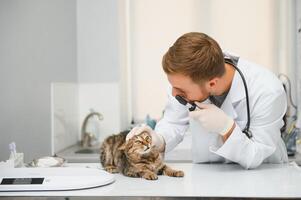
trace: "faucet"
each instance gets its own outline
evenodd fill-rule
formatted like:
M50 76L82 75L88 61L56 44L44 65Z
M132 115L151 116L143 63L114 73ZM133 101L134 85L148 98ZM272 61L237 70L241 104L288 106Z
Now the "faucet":
M97 112L94 112L91 108L91 113L86 116L83 123L81 130L81 146L86 148L87 147L91 147L92 145L92 141L96 139L96 138L95 134L87 132L86 129L89 119L95 115L100 121L103 120L103 115Z

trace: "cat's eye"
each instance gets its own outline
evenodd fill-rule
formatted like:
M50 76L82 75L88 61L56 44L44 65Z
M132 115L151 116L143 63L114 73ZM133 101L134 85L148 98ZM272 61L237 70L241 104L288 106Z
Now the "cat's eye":
M137 144L141 144L141 141L138 140L134 142Z

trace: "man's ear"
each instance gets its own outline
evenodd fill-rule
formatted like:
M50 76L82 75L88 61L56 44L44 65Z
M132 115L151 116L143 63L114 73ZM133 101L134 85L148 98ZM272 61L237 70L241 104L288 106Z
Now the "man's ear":
M126 147L126 142L125 142L117 149L123 151L124 151Z
M214 87L216 86L219 79L220 78L215 77L217 78L213 78L207 82L206 86L210 89L216 88Z

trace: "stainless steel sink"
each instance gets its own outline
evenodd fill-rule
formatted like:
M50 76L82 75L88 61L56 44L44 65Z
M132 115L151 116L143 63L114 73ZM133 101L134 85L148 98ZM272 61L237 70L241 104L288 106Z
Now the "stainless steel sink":
M77 154L95 154L99 153L99 149L95 149L85 148L84 149L80 149L74 152Z
M78 144L71 146L55 154L57 155L57 156L65 158L70 163L99 163L100 145L97 145L92 147L88 147L86 148L82 147Z

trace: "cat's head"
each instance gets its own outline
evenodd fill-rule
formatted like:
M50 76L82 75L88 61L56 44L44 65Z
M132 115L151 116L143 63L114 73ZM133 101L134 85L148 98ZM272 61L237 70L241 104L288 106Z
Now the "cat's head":
M120 150L124 151L127 156L131 155L132 154L143 154L147 153L151 150L152 140L151 135L147 132L145 131L138 135L135 135L124 143L119 149Z

